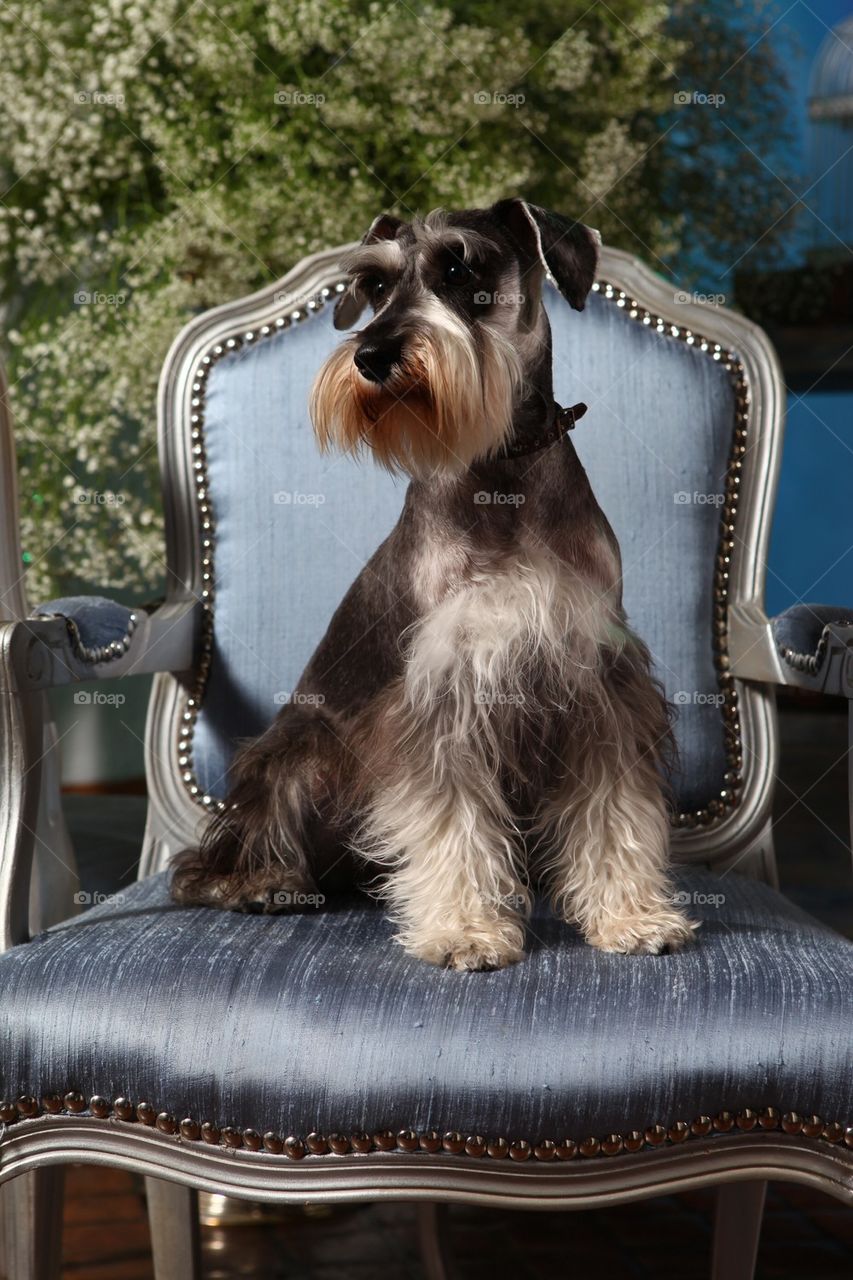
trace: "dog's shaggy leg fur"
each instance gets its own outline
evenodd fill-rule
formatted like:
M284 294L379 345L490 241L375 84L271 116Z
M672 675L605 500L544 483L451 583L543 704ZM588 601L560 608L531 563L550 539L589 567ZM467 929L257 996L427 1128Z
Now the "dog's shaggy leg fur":
M198 849L189 849L175 858L171 893L178 902L257 912L286 911L300 895L311 894L315 888L308 863L306 829L327 786L329 769L340 743L328 718L321 710L288 707L259 739L243 747L235 757L226 807L216 814L206 829Z
M472 786L470 776L435 778L428 751L421 759L408 761L396 782L375 797L365 831L370 858L390 868L382 890L398 928L397 939L410 953L428 961L462 970L501 968L524 957L524 917L530 896L514 870L515 850L507 826L507 815L501 809L486 778L482 793Z
M545 800L538 816L537 827L547 850L544 868L556 909L566 920L579 925L589 943L604 951L627 953L674 951L691 939L695 927L673 904L673 892L667 875L669 824L658 765L666 756L671 734L663 706L649 675L645 648L636 639L620 654L602 682L601 695L592 706L578 709L575 730L582 724L584 731L574 734L563 777Z
M357 843L363 855L388 871L380 889L399 928L397 939L413 956L461 970L498 969L523 958L524 921L530 907L530 893L518 870L520 851L516 828L489 755L487 733L460 735L458 698L474 698L470 688L436 701L427 717L406 699L403 681L389 691L386 715L380 719L389 749L382 783L373 790Z

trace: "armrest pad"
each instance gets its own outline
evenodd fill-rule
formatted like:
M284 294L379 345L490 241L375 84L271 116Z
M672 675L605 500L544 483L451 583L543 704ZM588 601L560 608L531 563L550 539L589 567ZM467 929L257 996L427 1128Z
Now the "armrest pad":
M784 663L795 670L815 674L821 665L826 653L830 627L853 627L853 610L816 604L797 604L770 620L773 637L778 652Z
M752 602L731 607L729 619L729 670L734 677L848 698L853 703L853 610L814 604L798 604L769 620L760 607Z
M33 618L64 618L73 652L85 662L96 663L115 660L128 651L139 615L131 609L101 596L75 596L51 600L35 607L29 616Z
M201 603L190 598L170 600L150 612L140 608L132 610L102 598L76 597L42 604L30 619L0 624L0 692L21 693L84 681L111 679L156 672L191 672L195 661L203 611Z

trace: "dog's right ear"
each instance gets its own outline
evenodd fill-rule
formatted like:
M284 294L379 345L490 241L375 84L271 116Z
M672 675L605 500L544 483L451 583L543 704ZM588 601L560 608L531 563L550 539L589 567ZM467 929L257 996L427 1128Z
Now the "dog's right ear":
M538 263L550 273L559 290L574 309L582 311L595 278L601 237L599 233L581 223L572 221L516 197L500 201L489 210L507 229L515 242L524 261Z
M365 300L349 285L340 296L335 306L333 316L334 327L339 330L351 328L358 320L365 306ZM403 220L391 214L383 213L376 217L360 243L364 245L395 239L400 229L404 225Z

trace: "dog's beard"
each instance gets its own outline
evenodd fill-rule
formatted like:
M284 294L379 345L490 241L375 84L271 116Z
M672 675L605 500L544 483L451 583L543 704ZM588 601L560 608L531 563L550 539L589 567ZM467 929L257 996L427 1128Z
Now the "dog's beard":
M392 471L403 470L414 476L464 471L474 460L497 453L511 435L513 412L522 385L522 366L517 351L501 332L480 322L476 339L468 327L441 307L432 307L424 325L406 341L403 359L384 384L369 382L358 371L352 359L361 339L354 337L336 350L320 370L310 395L310 414L322 449L334 446L357 455L368 448L380 464Z

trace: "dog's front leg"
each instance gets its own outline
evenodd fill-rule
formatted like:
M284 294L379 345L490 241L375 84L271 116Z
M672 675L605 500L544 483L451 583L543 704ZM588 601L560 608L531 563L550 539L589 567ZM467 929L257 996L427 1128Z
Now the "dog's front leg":
M387 870L382 889L399 930L396 936L408 952L424 960L461 970L495 969L523 958L525 918L530 907L530 894L519 873L517 832L499 784L473 737L461 742L434 720L427 724L408 724L396 738L388 770L372 794L362 832L361 852Z
M690 939L696 926L675 907L668 873L669 823L658 762L669 733L663 702L645 671L628 656L618 666L611 682L580 717L588 728L576 736L560 778L541 808L537 824L547 852L545 871L554 905L567 921L578 924L590 944L606 952L655 953L678 949Z

